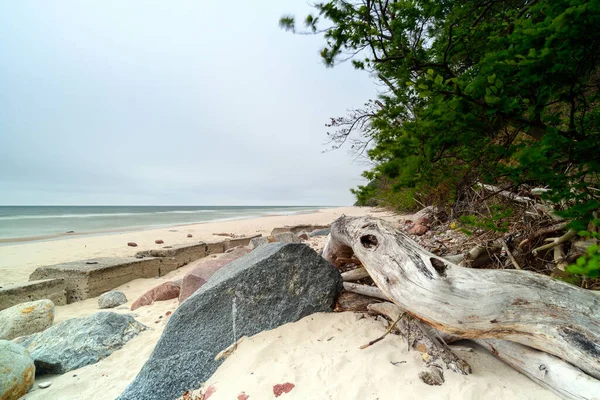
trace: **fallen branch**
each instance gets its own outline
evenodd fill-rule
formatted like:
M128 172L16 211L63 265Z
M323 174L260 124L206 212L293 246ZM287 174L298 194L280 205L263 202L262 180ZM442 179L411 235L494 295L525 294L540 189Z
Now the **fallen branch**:
M564 243L570 240L577 235L576 231L572 229L570 229L567 233L562 236L558 238L554 238L552 242L548 244L544 245L532 250L532 253L535 257L541 251L551 249Z
M360 267L353 270L345 272L341 274L343 281L348 282L360 280L369 277L369 276L368 272L363 268L365 267Z
M522 248L525 244L533 242L536 239L541 236L556 232L567 228L568 222L563 222L558 224L557 224L541 229L537 231L532 234L518 245L519 248Z
M502 245L504 249L509 257L515 269L520 270L522 269L513 255L508 247L508 246L504 240L502 241Z
M347 282L343 282L343 287L346 291L372 297L375 298L390 301L390 298L385 295L379 288L371 286L352 283Z
M409 348L413 348L428 355L425 358L429 364L441 360L447 368L461 374L466 375L471 373L471 368L467 362L455 355L440 336L430 328L425 326L413 317L407 314L402 318L404 312L398 307L392 303L387 302L374 304L368 306L369 311L386 316L389 320L402 322L396 324L399 333L407 339Z
M395 319L393 323L389 326L384 334L366 344L359 347L361 350L369 347L384 339L386 336L390 334L395 327L396 325L402 318L405 314L403 313L399 315L397 319Z
M588 291L549 277L525 271L511 270L477 270L459 267L421 248L406 235L396 230L391 223L370 217L341 217L332 224L330 239L324 250L324 255L329 256L337 248L349 253L354 252L377 285L387 297L403 309L435 328L450 334L466 338L504 339L527 345L558 357L569 362L593 377L600 378L600 298Z
M475 185L486 190L502 196L514 201L521 203L530 203L534 201L531 198L517 195L513 193L508 191L489 184L478 183Z

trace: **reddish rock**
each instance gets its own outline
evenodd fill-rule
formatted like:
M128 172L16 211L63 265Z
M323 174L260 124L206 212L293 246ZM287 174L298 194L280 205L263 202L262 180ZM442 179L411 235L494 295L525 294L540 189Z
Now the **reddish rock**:
M191 234L187 234L187 238L191 238L194 236Z
M302 233L298 235L299 238L304 240L308 240L309 238L308 234L306 233Z
M138 246L137 243L133 242L129 242L126 244L130 247L136 247Z
M159 239L157 240L155 240L155 244L163 244L164 242L163 240Z
M431 217L429 216L425 216L420 218L415 221L415 225L421 225L429 227L431 225L432 221Z
M216 388L212 385L208 387L202 398L204 400L210 399L208 398L211 396L216 392Z
M131 310L134 310L140 307L152 304L155 301L162 301L177 298L180 293L180 287L176 284L172 282L167 282L155 287L147 292L135 301L131 306Z
M409 234L413 234L416 235L421 236L426 233L429 229L429 228L423 225L419 225L415 224L409 231Z
M247 400L249 399L249 395L245 394L245 392L241 392L237 397L238 400Z
M294 384L287 382L288 383L274 385L273 388L273 392L275 396L275 397L279 397L281 395L285 393L289 393L295 386Z
M172 312L171 311L167 311L165 315L166 316L168 316L172 314Z
M181 290L179 296L179 302L181 303L206 283L215 272L224 266L251 251L250 249L243 247L239 247L228 253L224 254L217 258L204 258L194 262L194 268L184 276L181 286Z

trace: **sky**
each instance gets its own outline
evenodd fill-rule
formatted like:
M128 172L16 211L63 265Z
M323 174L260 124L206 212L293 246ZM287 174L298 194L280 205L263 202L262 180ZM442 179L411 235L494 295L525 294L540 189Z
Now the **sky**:
M350 205L354 200L348 189L364 182L360 175L366 165L356 162L346 149L326 153L326 121L377 96L377 87L367 72L355 71L349 63L330 69L324 67L317 52L323 45L323 37L294 35L278 28L279 17L291 13L302 19L311 9L304 0L156 1L112 0L90 1L0 1L0 205Z

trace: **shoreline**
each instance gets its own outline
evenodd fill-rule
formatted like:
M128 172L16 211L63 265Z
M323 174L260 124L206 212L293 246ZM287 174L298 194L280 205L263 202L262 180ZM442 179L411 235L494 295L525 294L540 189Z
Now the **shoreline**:
M224 232L248 236L258 234L269 235L273 228L288 225L311 224L329 224L342 214L354 216L376 213L380 216L393 214L377 209L353 207L321 208L309 213L286 215L273 215L223 221L216 221L187 224L177 224L164 227L130 231L121 231L88 235L73 235L57 239L41 240L0 244L0 284L28 281L30 274L38 267L94 258L105 257L131 257L140 251L158 249L168 245L191 244L201 242L213 242L223 239L212 234ZM137 247L129 247L127 242L135 242ZM155 244L155 240L164 240L164 244Z
M299 210L299 211L280 214L275 214L271 213L258 216L250 215L227 218L218 218L213 220L199 221L183 223L170 223L155 225L149 225L111 228L98 230L65 232L42 235L1 238L0 239L0 247L11 244L17 244L33 242L57 240L65 239L70 237L93 236L104 235L129 232L181 227L192 225L232 221L251 219L256 218L285 216L311 214L321 212L321 210L336 208L346 208L344 207L333 207L323 206L323 207L311 210ZM283 208L289 206L280 206Z

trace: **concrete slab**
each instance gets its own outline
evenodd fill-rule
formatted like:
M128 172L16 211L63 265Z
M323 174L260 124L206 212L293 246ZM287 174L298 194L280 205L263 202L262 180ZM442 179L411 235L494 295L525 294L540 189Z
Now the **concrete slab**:
M48 279L25 282L18 283L4 284L0 284L0 311L18 304L45 299L49 299L56 305L63 305L67 304L66 289L66 285L64 279L59 278L55 279Z
M61 278L65 280L67 303L71 303L98 296L103 293L135 279L161 276L177 268L175 264L170 258L151 258L142 259L128 258L98 258L41 267L35 270L30 276L30 281L52 278Z

